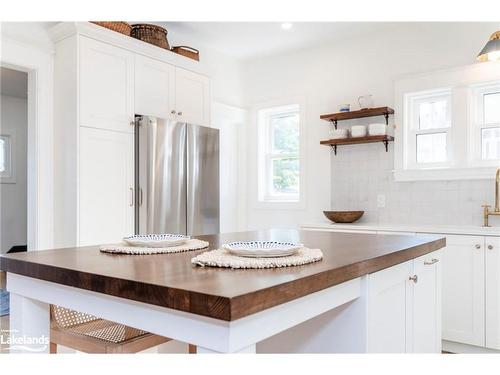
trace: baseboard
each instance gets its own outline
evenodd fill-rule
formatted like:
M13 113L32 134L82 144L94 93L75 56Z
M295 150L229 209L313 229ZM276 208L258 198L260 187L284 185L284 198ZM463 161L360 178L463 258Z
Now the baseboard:
M444 340L442 340L442 351L447 352L461 354L500 354L500 351L483 347L476 346L465 344Z

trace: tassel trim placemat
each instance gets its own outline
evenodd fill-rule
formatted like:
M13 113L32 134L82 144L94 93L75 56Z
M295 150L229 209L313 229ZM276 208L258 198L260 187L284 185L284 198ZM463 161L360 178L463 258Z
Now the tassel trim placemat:
M243 257L230 254L227 250L219 249L205 252L191 259L192 264L200 266L206 266L239 269L262 269L287 267L303 265L319 261L323 258L322 250L318 249L301 248L295 255L282 257L264 258L257 258Z
M100 252L123 254L141 255L154 254L175 253L198 250L206 248L210 245L208 242L196 239L191 239L180 245L170 247L160 248L142 247L122 245L102 245L100 248Z

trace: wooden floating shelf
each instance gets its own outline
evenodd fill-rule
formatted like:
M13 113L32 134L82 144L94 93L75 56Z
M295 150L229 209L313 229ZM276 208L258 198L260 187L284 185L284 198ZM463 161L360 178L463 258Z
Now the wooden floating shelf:
M389 115L394 114L394 110L389 107L378 107L374 108L371 108L354 111L333 113L334 114L321 115L320 119L332 122L337 129L337 122L340 121L361 118L379 116L384 116L387 124L388 122Z
M346 145L361 144L381 142L383 143L387 153L388 149L388 142L394 141L394 137L387 135L371 136L353 138L339 139L333 139L321 141L320 142L321 145L327 145L332 147L336 156L337 153L337 146L342 145Z

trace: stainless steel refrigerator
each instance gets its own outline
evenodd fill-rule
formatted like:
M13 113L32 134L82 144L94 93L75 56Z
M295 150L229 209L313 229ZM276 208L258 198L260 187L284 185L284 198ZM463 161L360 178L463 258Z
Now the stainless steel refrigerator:
M137 234L164 233L178 233L191 235L214 234L219 232L219 130L181 122L146 116L136 116L135 137L135 171L136 199L135 230Z

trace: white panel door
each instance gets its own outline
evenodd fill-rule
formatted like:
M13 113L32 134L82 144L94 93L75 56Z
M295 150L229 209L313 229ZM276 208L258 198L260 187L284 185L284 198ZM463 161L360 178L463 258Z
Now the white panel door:
M449 235L447 239L447 245L443 252L442 272L443 286L442 296L443 300L442 306L443 312L442 317L443 339L467 344L481 346L485 346L485 279L485 263L484 238L479 236L455 236Z
M412 295L412 319L409 323L411 340L407 340L410 346L407 345L407 351L415 353L441 353L441 255L441 251L437 251L420 257L414 260L414 269L413 273L417 276L416 282L413 282Z
M500 237L485 237L486 269L486 281L485 285L486 295L486 347L494 349L500 350Z
M367 351L370 353L402 353L406 352L407 319L406 315L407 309L407 297L412 287L408 279L412 271L412 261L403 263L369 275L367 279L368 284L367 307Z
M133 88L134 61L132 52L85 37L80 37L79 83L79 103L80 125L90 127L128 132L133 132L134 128L130 124L134 117L133 97L134 93Z
M175 67L166 63L140 55L135 55L135 113L163 118L175 118L175 107L174 103L175 89Z
M134 230L134 218L133 195L134 179L133 134L124 133L98 129L80 127L79 174L79 245L89 245L115 242L120 241L122 237L133 234Z
M198 125L206 126L210 126L210 91L209 78L205 76L180 68L176 68L175 103L175 107L177 112L178 120L181 121Z

